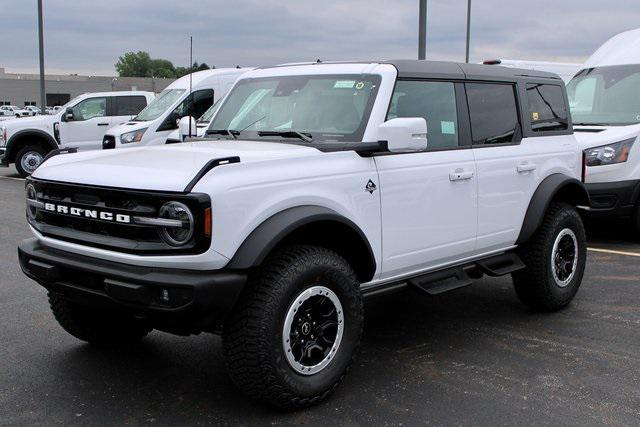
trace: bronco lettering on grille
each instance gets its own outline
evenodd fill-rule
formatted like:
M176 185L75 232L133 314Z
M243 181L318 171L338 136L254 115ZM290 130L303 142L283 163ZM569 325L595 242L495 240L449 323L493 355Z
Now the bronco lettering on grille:
M73 216L94 219L99 219L104 221L108 221L120 223L131 223L131 216L124 214L115 214L111 212L80 208L57 204L49 203L45 203L44 208L46 211Z

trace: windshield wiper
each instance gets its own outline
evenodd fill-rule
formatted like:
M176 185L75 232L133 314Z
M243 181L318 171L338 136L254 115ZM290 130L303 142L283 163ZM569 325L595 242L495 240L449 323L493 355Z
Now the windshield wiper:
M208 130L206 131L206 135L226 135L230 136L234 139L236 139L240 132L235 130L225 129L215 129L213 130Z
M298 138L306 142L312 142L313 140L311 134L297 131L259 131L258 134L260 136L279 136L287 138Z
M574 122L573 125L582 126L608 126L611 124L605 123L596 123L578 122Z

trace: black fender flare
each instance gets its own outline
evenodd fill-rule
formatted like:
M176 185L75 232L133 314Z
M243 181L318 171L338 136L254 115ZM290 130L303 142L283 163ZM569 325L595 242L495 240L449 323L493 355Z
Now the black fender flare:
M349 227L357 233L366 245L375 270L375 257L369 241L363 231L353 222L331 209L314 205L305 205L286 209L275 214L264 221L250 233L240 246L228 264L229 269L247 269L259 266L270 252L291 233L303 226L320 221L333 221L338 222Z
M42 130L36 129L25 129L17 132L11 136L8 140L6 145L7 149L6 158L12 163L15 159L15 154L19 151L21 147L15 145L15 141L20 139L24 137L33 136L44 140L49 152L50 151L56 149L58 145L54 137L48 133Z
M563 195L559 200L570 202L577 206L590 206L590 201L589 196L584 183L576 179L560 173L556 173L548 176L539 185L533 195L528 206L518 238L516 241L517 245L524 243L531 237L542 223L545 213L551 202L556 196Z

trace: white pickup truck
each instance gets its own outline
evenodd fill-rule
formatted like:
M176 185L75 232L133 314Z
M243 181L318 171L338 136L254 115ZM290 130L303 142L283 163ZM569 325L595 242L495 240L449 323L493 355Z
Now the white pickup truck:
M48 153L61 147L72 148L82 151L102 148L102 139L107 129L129 120L144 108L154 97L154 93L139 91L123 91L117 92L89 93L81 95L69 102L53 115L45 115L9 120L0 122L0 167L14 163L19 174L24 177L30 175L42 162Z

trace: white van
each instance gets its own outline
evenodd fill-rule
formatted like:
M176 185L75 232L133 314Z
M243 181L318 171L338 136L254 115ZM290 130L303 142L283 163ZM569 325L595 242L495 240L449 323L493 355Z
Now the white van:
M143 110L129 122L112 128L107 131L103 139L103 149L138 147L145 145L159 145L174 141L170 140L170 136L178 127L178 122L183 116L200 117L219 99L225 95L241 75L250 70L250 68L227 68L201 71L182 77L171 84L163 91Z
M567 85L567 89L575 133L584 154L586 184L591 198L590 217L626 217L632 219L635 230L640 232L640 211L638 204L640 189L640 115L640 28L616 35L601 46L584 64L581 70Z

